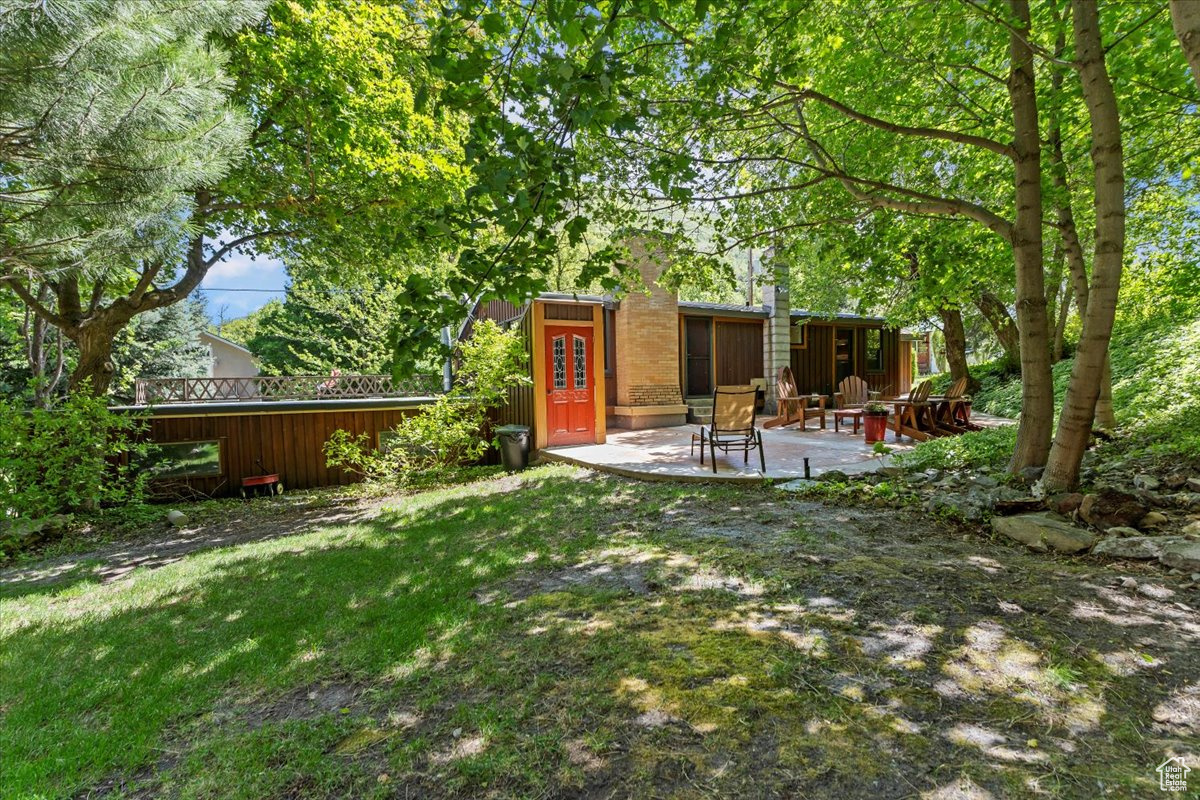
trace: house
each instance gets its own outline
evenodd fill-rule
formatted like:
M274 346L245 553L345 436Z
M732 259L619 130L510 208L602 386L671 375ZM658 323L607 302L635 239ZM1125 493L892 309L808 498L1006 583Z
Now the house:
M200 341L209 347L212 357L209 377L222 378L246 378L258 376L261 372L253 354L245 347L215 334L205 331L199 334Z
M472 310L470 320L486 318L521 329L530 358L532 385L512 391L501 421L531 425L534 448L575 444L603 443L608 428L639 429L683 424L710 399L716 385L764 383L767 413L775 413L774 378L780 366L791 366L799 392L832 395L841 379L856 374L888 398L908 392L912 381L911 343L881 318L841 314L829 319L791 307L787 288L764 285L762 306L714 304L680 301L675 293L656 283L664 268L652 255L643 239L630 242L630 253L648 291L634 291L619 300L609 297L544 293L522 306L502 301L480 302ZM786 269L776 265L776 280L787 281Z

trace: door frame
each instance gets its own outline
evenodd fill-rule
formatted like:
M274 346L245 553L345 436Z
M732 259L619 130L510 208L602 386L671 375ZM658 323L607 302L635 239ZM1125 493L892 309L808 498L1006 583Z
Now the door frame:
M692 398L711 397L715 388L716 362L715 330L716 324L715 318L702 315L687 315L681 314L679 319L680 329L680 380L681 394L684 399ZM698 320L708 323L708 379L709 387L707 392L699 394L690 393L688 383L687 324L689 320Z
M595 351L597 341L603 342L603 305L599 303L578 303L593 306L592 320L545 320L545 302L560 304L568 302L562 299L547 300L535 299L532 304L533 323L531 333L531 364L533 377L534 409L534 423L532 449L537 450L547 446L548 436L547 390L545 331L547 325L554 327L586 327L592 329L592 358L593 404L595 408L595 443L600 444L606 442L606 419L605 408L606 386L604 372L604 361Z

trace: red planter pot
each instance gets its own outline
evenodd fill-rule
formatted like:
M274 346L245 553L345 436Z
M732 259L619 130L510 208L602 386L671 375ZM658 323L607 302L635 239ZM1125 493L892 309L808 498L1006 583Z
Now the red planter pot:
M885 412L885 414L864 414L865 443L870 444L884 440L886 435L888 416Z

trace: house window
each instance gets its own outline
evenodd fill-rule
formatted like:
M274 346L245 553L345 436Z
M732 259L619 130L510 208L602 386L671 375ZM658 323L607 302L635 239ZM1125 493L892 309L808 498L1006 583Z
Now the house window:
M222 474L221 459L221 449L219 440L200 441L154 444L140 462L139 468L148 473L151 479L171 479L218 476Z
M806 347L806 324L802 322L793 324L790 329L790 343L792 347L802 348Z
M866 370L873 372L882 372L884 369L882 347L882 333L881 329L867 329L865 332L865 352Z
M565 336L556 336L553 340L553 384L555 389L566 389L566 349Z
M573 336L573 351L574 389L585 389L587 386L586 371L586 343L583 337L579 336Z

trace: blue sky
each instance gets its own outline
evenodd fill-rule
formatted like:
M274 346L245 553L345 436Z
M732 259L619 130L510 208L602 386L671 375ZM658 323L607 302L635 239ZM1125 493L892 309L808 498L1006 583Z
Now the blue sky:
M260 257L253 261L248 254L234 253L210 269L200 286L200 294L206 299L209 318L216 323L224 310L225 321L243 316L261 307L274 298L283 298L286 275L282 261ZM271 290L267 291L241 291L237 290Z

